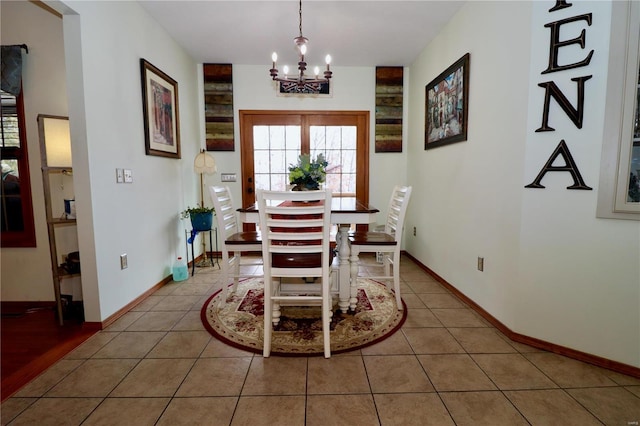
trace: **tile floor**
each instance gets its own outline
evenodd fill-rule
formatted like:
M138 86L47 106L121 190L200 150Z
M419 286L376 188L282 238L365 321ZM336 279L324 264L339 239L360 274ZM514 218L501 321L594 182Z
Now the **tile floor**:
M400 265L404 300L408 307L408 318L400 331L377 345L327 359L319 357L300 358L272 357L268 359L227 346L209 335L201 323L200 310L206 299L220 287L218 268L201 268L187 281L165 285L109 327L101 331L4 402L0 408L2 425L279 425L475 425L637 425L640 420L640 380L508 340L406 257Z

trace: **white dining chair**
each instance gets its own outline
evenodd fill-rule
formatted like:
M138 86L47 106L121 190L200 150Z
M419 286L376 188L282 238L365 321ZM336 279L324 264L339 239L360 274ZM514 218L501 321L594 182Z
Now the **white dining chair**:
M280 306L321 306L321 315L324 357L330 358L330 323L332 312L332 300L330 290L330 265L332 256L330 252L331 204L331 194L330 190L310 191L273 191L259 190L257 194L262 244L264 271L264 340L263 357L270 357L273 327L279 323L281 314ZM308 282L315 278L314 282L304 285L305 290L296 292L288 292L282 288L287 282L296 281Z
M408 186L395 186L388 207L388 212L383 232L369 231L357 231L349 235L352 258L357 258L362 253L382 253L382 265L374 265L373 268L378 267L383 269L383 275L367 275L367 278L385 280L388 287L392 284L399 311L403 309L400 291L400 253L405 215L410 199L412 187ZM353 265L351 279L356 281L359 274L359 265Z
M242 252L262 252L262 244L260 233L256 231L248 232L242 230L242 224L238 219L237 211L230 191L227 186L210 186L209 190L213 201L219 234L221 239L221 251L222 255L221 266L222 297L219 306L224 306L228 297L228 279L233 276L233 284L231 293L235 293L240 278L262 277L262 273L244 272L245 269L256 269L254 257L251 264L243 260Z

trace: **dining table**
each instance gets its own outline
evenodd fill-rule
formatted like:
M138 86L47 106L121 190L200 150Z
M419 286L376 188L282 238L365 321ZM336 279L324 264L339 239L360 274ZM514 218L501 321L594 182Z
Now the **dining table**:
M349 238L349 232L352 225L368 224L375 223L378 209L367 204L354 197L331 197L331 223L337 225L336 242L337 256L333 259L332 268L337 270L337 281L336 286L339 300L338 305L341 311L345 313L350 309L355 310L357 299L357 284L356 280L358 264L358 256L352 256ZM240 222L259 224L259 216L257 204L252 205L237 209L239 214Z

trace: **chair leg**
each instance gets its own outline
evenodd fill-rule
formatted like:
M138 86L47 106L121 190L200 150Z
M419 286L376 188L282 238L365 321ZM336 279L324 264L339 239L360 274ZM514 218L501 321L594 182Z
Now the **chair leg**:
M234 279L232 288L231 293L235 293L237 290L238 285L239 281L241 261L241 252L234 252L234 256L236 264L235 263L235 268Z
M271 287L265 280L264 291L264 316L263 353L263 357L269 357L271 349L272 323L272 314L271 316L272 308L271 291Z
M392 262L391 256L394 254L390 253L384 253L383 259L384 267L384 275L387 276L391 276L391 270L390 266ZM394 265L394 272L395 270L395 263Z
M222 297L219 303L219 308L222 308L226 303L228 296L228 284L227 286L229 275L229 267L230 267L228 254L225 254L223 251L222 262L221 287Z
M399 253L393 253L393 282L396 301L397 302L398 310L403 310L403 308L400 291L400 280L399 276L400 268L400 257Z
M322 315L323 340L324 346L324 357L329 359L331 355L330 342L330 324L332 313L332 309L331 296L328 288L328 284L323 284L323 286L327 286L326 291L323 292Z

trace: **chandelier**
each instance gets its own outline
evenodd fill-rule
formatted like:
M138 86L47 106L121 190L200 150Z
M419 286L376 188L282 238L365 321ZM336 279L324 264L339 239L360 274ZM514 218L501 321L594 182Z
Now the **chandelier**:
M305 60L308 39L302 35L302 0L299 1L299 36L294 38L294 42L298 50L299 58L297 74L288 75L289 70L286 64L283 69L284 73L282 77L278 77L277 60L277 52L272 53L272 67L270 70L270 75L274 81L280 82L282 90L287 93L319 93L323 84L328 84L333 72L330 69L331 56L327 55L325 59L326 63L326 68L323 74L324 78L320 78L320 71L319 67L315 67L314 72L314 77L307 76L305 72L307 68L307 64Z

